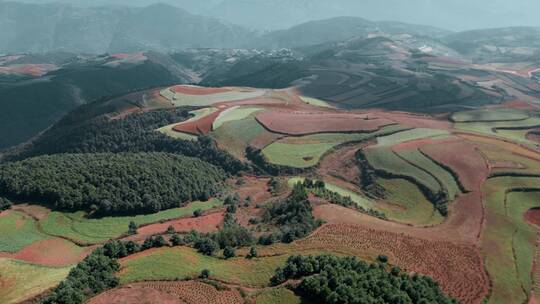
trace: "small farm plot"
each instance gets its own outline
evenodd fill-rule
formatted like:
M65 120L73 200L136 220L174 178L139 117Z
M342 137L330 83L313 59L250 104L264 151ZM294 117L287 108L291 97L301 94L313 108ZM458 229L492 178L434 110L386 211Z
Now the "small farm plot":
M528 298L528 292L532 289L531 270L532 272L538 230L527 223L524 219L524 215L529 209L540 207L540 178L535 178L508 176L489 179L485 186L486 200L486 227L482 237L482 245L486 268L492 281L493 288L488 303L499 303L526 302ZM538 189L538 192L523 192L522 189Z
M236 89L231 91L208 94L188 94L175 92L169 88L160 91L160 95L170 101L175 107L188 106L199 106L204 107L223 102L229 102L257 98L262 96L267 92L264 90L244 90Z
M207 269L211 272L211 277L224 282L246 286L261 287L266 286L273 275L276 268L284 263L289 256L277 256L248 259L241 257L226 260L215 257L203 255L198 253L193 249L185 247L174 247L172 248L165 248L153 249L122 259L121 264L123 269L119 274L121 283L126 283L145 280L171 280L179 278L181 279L198 277L203 269Z
M0 287L0 303L10 304L22 302L42 293L56 286L62 280L66 277L71 267L51 267L39 266L13 260L4 258L0 258Z
M129 223L132 221L139 225L143 225L192 215L195 210L207 210L222 205L221 200L213 199L206 202L193 202L184 207L171 209L159 212L154 214L133 216L117 217L107 217L96 219L88 219L84 212L69 213L59 212L52 212L41 224L42 229L48 234L66 238L80 244L96 244L106 242L107 240L116 238L128 232Z
M451 120L457 123L468 122L490 122L509 121L513 121L524 120L530 117L526 111L517 109L505 108L499 108L497 109L492 108L488 109L484 109L469 111L455 113L451 116Z
M190 125L194 124L197 121L218 111L218 109L213 107L208 107L210 108L205 108L192 111L189 112L193 117L181 123L176 123L169 125L163 127L155 130L176 139L183 140L196 140L197 136L187 132L182 132L174 129L176 126L185 124Z
M12 210L0 217L0 252L5 252L14 253L31 244L37 242L47 239L47 236L39 231L36 221L30 216L18 211Z

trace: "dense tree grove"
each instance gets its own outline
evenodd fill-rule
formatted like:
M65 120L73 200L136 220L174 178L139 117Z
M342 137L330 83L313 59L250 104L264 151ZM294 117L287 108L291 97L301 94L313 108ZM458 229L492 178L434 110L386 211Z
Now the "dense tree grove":
M314 230L320 223L313 218L311 204L308 199L308 194L306 189L302 183L295 184L291 193L287 199L283 202L276 203L269 205L265 211L264 218L265 222L272 223L279 227L280 231L279 239L284 242L288 243L305 236ZM258 242L262 244L268 244L278 239L278 236L265 236Z
M0 212L11 208L12 204L9 200L3 197L0 197Z
M247 168L244 164L229 154L219 149L211 138L202 136L198 141L183 141L175 139L155 131L155 129L174 123L183 121L189 117L188 110L191 108L154 111L129 115L122 119L112 119L98 112L95 117L88 118L89 114L99 110L99 103L84 106L68 115L25 149L13 155L7 157L8 160L18 160L38 155L64 153L102 153L109 152L113 153L130 152L164 152L196 157L218 166L231 173L236 173Z
M305 297L316 299L322 303L337 304L378 304L393 303L400 304L457 303L457 301L444 295L435 281L428 277L417 275L410 275L395 267L388 271L385 263L369 264L352 257L339 257L328 255L320 256L293 256L288 259L284 267L277 269L275 275L271 280L272 285L278 285L290 279L303 279L297 289Z
M161 210L180 206L194 200L206 200L217 191L219 183L224 180L225 174L221 169L197 159L165 153L136 153L114 154L107 153L103 154L61 154L36 157L17 162L0 165L0 195L22 199L38 201L56 208L71 210L90 210L102 215L116 214L157 212Z

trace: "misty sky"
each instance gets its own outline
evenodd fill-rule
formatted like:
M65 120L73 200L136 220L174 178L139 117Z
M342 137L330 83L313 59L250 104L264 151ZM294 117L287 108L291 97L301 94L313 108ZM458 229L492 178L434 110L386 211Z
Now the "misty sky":
M182 7L193 13L208 15L224 19L230 22L258 29L277 29L284 28L311 20L347 15L363 17L372 20L387 20L429 25L457 31L484 28L515 26L540 26L540 0L160 0L63 0L64 2L81 5L106 5L110 4L129 5L147 5L153 3L162 2ZM54 2L54 0L15 0L22 2L35 2L39 3Z

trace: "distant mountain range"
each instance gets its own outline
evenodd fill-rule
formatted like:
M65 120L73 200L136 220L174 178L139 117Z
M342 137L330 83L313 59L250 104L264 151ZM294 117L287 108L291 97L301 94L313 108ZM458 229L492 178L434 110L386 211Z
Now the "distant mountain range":
M25 52L33 53L55 51L62 51L99 54L107 52L124 51L155 50L166 51L185 48L204 47L224 48L239 47L247 41L252 41L255 37L253 32L242 27L226 23L210 17L195 16L180 8L159 4L141 8L110 6L95 8L83 8L65 4L51 4L43 5L0 2L0 52L10 53Z
M17 0L22 2L42 3L61 2L79 6L107 6L112 5L137 6L141 7L156 3L163 3L177 6L185 9L191 13L219 18L228 22L259 30L268 30L285 29L305 22L342 16L362 17L372 20L390 20L408 23L425 24L457 31L484 28L516 26L540 26L540 22L536 14L540 9L540 3L536 0L521 0L517 1L499 0L453 0L449 1L439 0L309 0L113 0Z

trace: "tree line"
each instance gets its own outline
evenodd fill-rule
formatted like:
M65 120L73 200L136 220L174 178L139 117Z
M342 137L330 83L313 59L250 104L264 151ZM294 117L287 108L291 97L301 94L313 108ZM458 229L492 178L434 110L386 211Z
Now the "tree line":
M220 184L227 176L222 170L198 159L164 153L101 153L99 154L60 154L36 157L0 165L0 195L11 198L36 201L56 209L71 210L85 210L97 215L151 213L170 208L178 207L188 202L196 200L207 200L217 192Z

